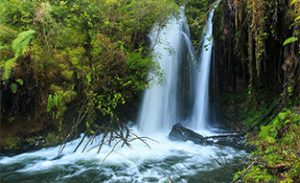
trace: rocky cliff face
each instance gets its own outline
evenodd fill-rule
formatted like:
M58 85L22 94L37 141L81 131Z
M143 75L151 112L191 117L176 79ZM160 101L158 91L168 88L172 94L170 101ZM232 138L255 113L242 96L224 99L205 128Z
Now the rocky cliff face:
M229 117L231 121L242 121L244 118L243 113L248 111L242 111L242 108L248 107L258 111L264 108L271 103L275 99L279 98L278 105L282 106L295 105L299 105L300 93L299 87L300 87L299 41L288 42L292 38L299 38L299 21L296 21L297 14L299 17L299 2L286 0L282 1L246 0L228 0L221 3L214 19L214 34L215 42L212 75L212 88L214 101L220 101L219 103L215 102L218 110L225 114L225 119Z

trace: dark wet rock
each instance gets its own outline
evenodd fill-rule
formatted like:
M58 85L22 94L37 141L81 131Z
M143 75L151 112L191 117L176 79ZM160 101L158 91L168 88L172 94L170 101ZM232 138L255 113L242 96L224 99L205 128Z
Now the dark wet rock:
M234 133L228 134L223 134L212 136L205 137L185 127L182 124L178 123L173 126L173 127L170 133L169 134L169 138L170 140L179 141L191 141L195 143L195 144L206 145L212 145L216 144L217 145L227 146L239 149L245 149L245 143L244 134L238 134Z
M214 144L218 144L219 145L232 147L237 149L241 149L248 150L248 149L245 145L246 141L244 137L244 135L236 134L227 134L219 136L207 137L206 138L208 141Z
M184 127L182 124L178 123L174 125L170 133L169 134L169 139L176 141L192 141L197 144L204 144L206 143L206 139L201 135L189 129Z

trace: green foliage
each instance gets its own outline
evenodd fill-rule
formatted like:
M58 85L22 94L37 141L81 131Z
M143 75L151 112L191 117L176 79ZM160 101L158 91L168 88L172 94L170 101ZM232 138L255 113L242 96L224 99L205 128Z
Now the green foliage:
M59 144L63 139L62 136L60 136L52 132L53 133L50 133L46 135L44 140L45 144L42 145L46 147L47 147Z
M148 79L148 81L153 81L158 83L161 79L162 75L162 71L160 70L159 65L152 61L152 58L150 57L143 58L142 54L142 50L138 50L128 54L127 57L127 64L130 73L135 73L131 75L130 75L126 82L123 82L123 87L129 87L133 88L138 91L142 91L144 89L149 86L149 83L144 81L146 80L144 79ZM152 74L152 78L148 78L148 74L149 70Z
M108 96L100 95L96 96L97 105L96 105L99 110L101 111L104 116L108 116L112 119L114 119L115 115L115 110L119 104L125 104L125 100L121 93L115 93L113 94Z
M185 6L186 10L185 11L188 21L192 36L194 46L197 47L200 45L199 40L199 39L202 35L203 31L205 28L205 22L206 22L209 11L209 1L205 0L184 0L184 2L182 2Z
M254 166L254 167L249 170L248 170L246 175L243 179L243 182L260 183L270 182L274 182L274 180L275 180L273 176L269 174L269 172L265 169L261 167L257 166ZM240 172L235 175L235 179L236 179L242 174L247 170L245 170Z
M298 39L298 38L293 36L291 37L290 37L284 41L283 46L285 46L293 43L299 40Z
M11 74L11 73L13 69L16 65L16 60L17 59L13 58L11 59L10 59L6 61L5 60L3 64L3 61L0 66L1 66L2 69L3 67L3 72L2 79L4 80L8 80L10 78Z
M47 112L51 114L52 119L57 120L59 123L59 127L58 125L60 132L62 129L62 118L68 107L67 105L75 99L77 95L77 93L72 90L64 90L58 86L54 85L52 85L51 88L52 89L54 93L53 94L49 94L47 102Z
M20 143L21 139L20 137L10 137L6 138L4 142L2 143L7 144L8 147L6 148L9 149L14 150L18 145Z
M13 83L11 85L10 83L10 88L13 93L15 94L17 91L17 84Z
M240 173L236 175L236 179L241 174L245 173L243 180L247 182L299 182L300 178L299 176L300 168L300 133L299 135L300 127L300 115L290 110L284 110L275 117L269 125L262 126L258 136L251 139L250 143L258 148L251 154L252 158L255 163L250 169L241 171Z
M18 34L17 38L13 40L12 45L12 50L14 51L15 55L15 57L18 57L24 54L25 54L27 48L29 44L34 38L36 34L36 31L32 30L27 30L29 31L25 31Z
M11 43L11 42L17 35L17 31L7 26L3 25L0 24L0 43L4 44L5 43Z
M0 65L2 68L3 66L3 74L2 79L6 81L11 77L11 73L12 71L16 66L17 59L22 55L25 54L30 42L31 42L34 37L35 37L36 33L34 30L30 30L26 31L19 33L17 37L12 41L11 46L12 50L14 53L14 58L12 58L6 61Z
M35 8L35 1L31 1L11 0L4 0L0 1L0 8L1 6L0 13L1 15L0 20L0 24L7 25L11 25L11 27L19 29L28 29L33 22L35 16L34 12Z
M16 79L16 82L21 86L23 86L24 82L22 79Z
M23 114L22 119L26 118L31 124L33 120L50 121L51 125L61 128L64 117L74 110L79 110L73 118L85 124L90 134L96 131L99 125L99 118L102 125L115 124L119 116L121 106L134 100L142 90L149 86L151 81L163 77L159 67L150 56L148 45L147 34L155 23L162 27L169 16L178 12L178 6L174 0L128 0L124 1L112 0L82 0L40 1L0 0L0 32L1 78L11 91L20 98L18 105L23 107L11 109L10 105L4 106L5 111L17 110L27 108L34 110L34 116ZM9 118L18 120L19 110L11 113L5 113L5 122ZM150 71L154 73L153 78L147 78ZM34 103L28 103L23 101L34 101Z

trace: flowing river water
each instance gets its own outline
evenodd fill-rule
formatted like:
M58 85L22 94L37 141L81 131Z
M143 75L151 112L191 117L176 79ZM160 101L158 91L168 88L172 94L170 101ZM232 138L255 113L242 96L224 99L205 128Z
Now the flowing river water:
M6 156L0 157L0 183L28 182L32 183L47 182L72 182L76 183L87 182L118 182L122 183L159 182L184 182L207 183L212 182L223 183L230 182L233 176L232 171L239 166L240 161L246 155L245 151L223 146L211 145L197 145L192 142L176 142L168 139L168 134L174 124L183 118L178 115L178 70L183 58L182 54L187 53L193 58L194 54L183 9L182 8L180 15L172 17L161 30L155 26L150 35L154 56L164 73L163 81L145 91L138 120L138 126L131 126L129 130L141 137L146 136L152 139L145 139L146 143L139 140L132 141L130 147L126 146L122 147L116 140L109 145L104 145L100 153L97 153L98 149L93 147L100 142L101 135L96 138L93 144L89 144L86 151L82 153L80 147L77 152L72 153L82 138L74 139L66 145L63 152L59 154L60 146L47 148L10 157ZM195 88L195 100L191 115L187 120L190 127L203 135L211 135L216 133L208 128L208 85L211 55L213 46L212 37L212 19L214 12L214 8L209 15L202 48L197 67L193 72ZM185 52L181 49L189 49ZM153 77L150 72L149 77ZM112 150L115 144L114 152ZM88 143L86 140L83 144Z
M80 141L80 138L67 144L62 154L58 155L60 146L42 149L34 152L25 153L11 157L0 157L0 163L1 171L0 175L1 179L0 183L13 183L20 182L24 183L57 182L79 183L80 182L92 182L96 183L103 182L110 182L129 183L134 182L138 183L143 182L166 182L170 179L174 182L192 182L199 183L214 182L223 183L228 182L232 179L231 168L235 166L239 166L239 159L245 155L244 151L234 149L229 147L215 146L205 146L197 145L192 142L175 142L168 139L165 134L157 134L151 137L157 141L147 140L150 148L141 141L137 140L132 142L130 147L125 147L117 146L113 153L109 155L115 142L111 146L105 145L99 155L96 148L92 149L99 141L101 137L96 138L95 142L86 149L90 152L81 153L81 149L75 153L72 153ZM134 126L131 130L141 137L142 135ZM217 161L218 161L225 166L220 166Z

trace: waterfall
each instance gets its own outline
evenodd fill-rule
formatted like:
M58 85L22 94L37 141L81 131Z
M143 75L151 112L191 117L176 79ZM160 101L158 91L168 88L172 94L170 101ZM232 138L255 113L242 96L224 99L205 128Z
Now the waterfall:
M154 27L150 34L151 45L153 49L152 54L155 60L160 66L163 72L163 78L161 83L155 85L150 88L145 90L140 111L138 118L138 126L141 131L148 134L160 131L166 131L171 129L172 125L176 123L178 119L178 91L179 66L182 61L183 45L187 45L188 53L192 54L193 50L190 43L189 45L186 40L189 34L186 18L184 15L184 10L182 7L178 17L173 16L169 19L164 27L160 28L158 26ZM150 79L153 75L153 73L149 73Z
M200 55L199 60L200 66L197 68L195 82L195 100L194 107L191 118L191 127L194 129L204 129L207 125L208 121L209 109L209 78L210 72L211 60L213 45L213 24L212 20L214 15L215 10L219 2L219 1L215 3L213 8L209 14L208 19L206 24L206 28L202 45L200 52Z
M201 54L199 61L201 65L197 73L190 62L196 60L185 16L182 8L178 17L171 17L163 28L154 27L150 35L153 50L152 54L164 73L163 81L145 90L138 120L138 130L135 125L128 127L130 132L125 144L117 137L125 135L127 131L122 134L112 131L111 135L100 134L89 139L83 134L78 138L60 145L12 156L4 156L0 154L0 182L24 182L24 178L28 182L120 182L129 183L134 182L138 183L149 182L206 182L211 179L214 174L220 177L213 177L216 182L230 182L233 178L226 172L220 172L220 164L212 159L217 159L221 156L227 161L226 166L231 164L235 167L235 163L245 159L246 153L240 150L224 146L205 145L195 144L191 142L173 141L168 138L167 134L174 123L185 121L193 123L192 127L203 128L207 120L209 72L212 48L211 38L212 34L212 19L214 10L210 13ZM151 135L151 139L144 137L145 133ZM149 73L149 79L154 77L154 73ZM192 114L193 121L189 120ZM65 150L60 152L62 146ZM156 133L160 131L165 133Z
M170 130L172 126L177 122L184 121L188 114L187 110L191 111L188 118L190 127L194 129L203 129L207 126L209 111L209 80L211 60L213 45L213 23L212 21L215 10L220 1L217 1L210 12L208 18L207 22L200 54L198 61L199 65L194 72L194 78L191 84L189 82L188 69L183 68L188 54L191 61L194 59L194 49L191 43L189 31L183 7L178 17L172 16L162 29L157 26L153 28L150 37L153 49L152 54L156 61L164 73L162 82L151 87L145 90L140 111L138 118L138 126L141 131L148 134L157 132ZM149 73L149 78L153 77L153 73ZM192 103L189 97L194 96ZM190 110L187 104L193 107Z

